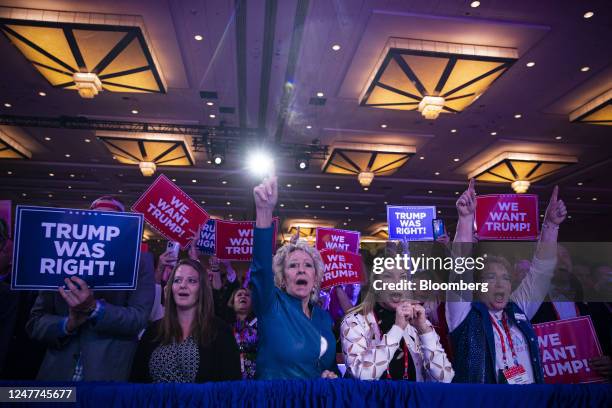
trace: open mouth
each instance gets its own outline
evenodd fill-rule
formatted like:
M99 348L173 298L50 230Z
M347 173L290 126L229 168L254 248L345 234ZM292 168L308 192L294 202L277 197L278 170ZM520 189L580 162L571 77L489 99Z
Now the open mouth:
M239 299L238 303L241 304L245 304L247 303L246 299L242 298L244 299Z
M187 293L179 293L178 296L184 298L190 297L189 296L189 294Z
M505 298L505 294L503 293L495 293L494 296L494 300L496 303L500 303L504 302Z
M306 279L303 279L301 278L296 280L296 285L301 286L307 286L308 282Z

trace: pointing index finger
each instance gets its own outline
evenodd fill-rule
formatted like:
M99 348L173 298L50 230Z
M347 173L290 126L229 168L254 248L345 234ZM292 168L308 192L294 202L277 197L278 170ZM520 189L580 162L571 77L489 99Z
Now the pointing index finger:
M558 185L555 185L555 186L552 193L551 198L551 202L557 202L558 198Z

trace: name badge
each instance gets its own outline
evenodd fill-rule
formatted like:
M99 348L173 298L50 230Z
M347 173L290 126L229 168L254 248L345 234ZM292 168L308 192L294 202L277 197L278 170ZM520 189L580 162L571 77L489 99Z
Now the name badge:
M528 384L528 380L526 372L524 368L521 364L519 364L503 370L503 374L509 384Z
M527 318L525 314L520 313L516 313L514 314L515 320L518 320L527 321Z

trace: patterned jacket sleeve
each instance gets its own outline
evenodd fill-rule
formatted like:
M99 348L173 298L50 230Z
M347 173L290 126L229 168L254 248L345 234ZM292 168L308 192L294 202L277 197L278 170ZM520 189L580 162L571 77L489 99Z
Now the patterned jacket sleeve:
M399 345L403 332L399 326L395 325L378 341L372 340L368 343L367 330L360 322L356 314L350 314L346 316L341 325L341 337L342 347L347 367L353 377L364 380L370 380L379 379L387 369L389 364Z
M421 344L423 363L423 367L426 378L425 381L450 383L454 376L454 371L450 362L439 340L439 337L434 328L431 332L419 336Z

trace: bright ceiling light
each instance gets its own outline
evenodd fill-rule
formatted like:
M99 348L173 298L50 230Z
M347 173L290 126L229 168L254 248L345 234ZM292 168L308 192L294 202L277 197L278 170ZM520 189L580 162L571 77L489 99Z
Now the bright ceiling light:
M139 162L139 167L143 176L147 177L151 176L155 173L156 169L156 165L154 162L142 161L143 162Z
M445 101L444 97L426 96L420 101L418 107L418 111L422 113L422 116L426 119L432 120L437 118L444 107Z
M518 194L522 194L527 192L529 188L531 183L529 181L525 180L517 180L511 183L511 185L512 189Z
M307 129L311 129L313 127L311 125L307 125L306 127Z
M207 104L205 105L210 106L214 106L214 102L210 101L209 101L205 103Z
M451 129L451 133L456 133L457 131L457 129Z
M138 114L139 112L139 111L134 109L134 110L131 111L132 114Z
M78 92L81 97L87 99L91 99L95 97L102 89L102 84L99 78L95 73L83 72L75 72L72 76Z
M90 143L92 141L88 138L86 138L83 140L87 143Z
M41 91L37 93L39 94L38 95L43 97L46 96L46 93L42 91Z
M586 19L588 19L594 16L594 12L590 11L587 12L582 16Z
M320 98L324 97L324 93L320 91L318 92L317 92L316 96Z
M197 41L201 41L203 40L203 36L198 34L196 35L194 35L194 39Z
M215 114L210 114L209 117L213 119L217 117L216 116Z
M366 187L370 186L374 178L375 174L374 172L368 171L363 171L359 173L358 174L358 180L361 185L361 186Z
M4 106L8 108L12 107L13 106L9 103L4 103Z
M331 48L333 49L331 50L338 51L341 49L341 46L338 44L334 44Z
M522 117L522 114L516 114L515 113L514 118L519 119Z
M476 8L480 6L480 1L472 1L470 4L470 5L472 8Z
M380 127L383 128L387 128L388 125L386 124L381 124Z
M581 68L580 71L582 72L586 72L590 70L590 67L589 66L585 66Z
M274 166L272 157L269 153L262 150L257 150L252 153L248 158L247 162L247 166L250 172L258 176L264 176L271 173L273 170Z
M526 64L527 67L531 67L535 66L535 62L531 61Z
M492 136L496 136L497 134L497 132L491 132L490 135Z

